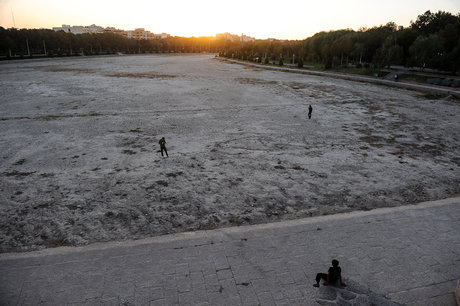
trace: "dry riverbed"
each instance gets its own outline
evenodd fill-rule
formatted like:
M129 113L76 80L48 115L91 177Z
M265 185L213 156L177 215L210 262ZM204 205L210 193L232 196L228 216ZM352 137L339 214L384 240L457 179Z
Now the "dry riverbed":
M96 57L6 62L0 63L0 252L21 251L65 245L80 245L92 242L146 237L169 233L268 222L342 212L408 204L454 196L460 193L459 157L460 105L458 100L448 97L434 99L417 92L331 78L262 70L219 61L210 55L179 56L149 55L145 56ZM158 139L166 137L169 158L160 158ZM312 120L307 117L309 103L313 106Z

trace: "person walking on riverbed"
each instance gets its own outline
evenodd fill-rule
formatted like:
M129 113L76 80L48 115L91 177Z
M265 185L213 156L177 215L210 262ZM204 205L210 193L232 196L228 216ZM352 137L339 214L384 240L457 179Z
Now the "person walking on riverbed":
M311 119L312 111L312 107L310 104L308 110L309 110L308 113L308 118Z
M167 158L168 156L169 158L166 147L165 144L166 146L166 141L164 137L162 137L159 142L161 151L161 154L164 158L163 150L165 153Z

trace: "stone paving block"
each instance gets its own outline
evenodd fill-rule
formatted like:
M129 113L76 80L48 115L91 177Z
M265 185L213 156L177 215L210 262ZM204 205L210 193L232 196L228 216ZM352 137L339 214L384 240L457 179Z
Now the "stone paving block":
M64 291L58 292L54 290L36 290L34 289L29 291L30 294L37 295L41 298L40 299L45 301L51 298L56 295L65 296L66 302L77 302L92 298L98 298L102 296L102 291L99 295L94 292L86 293L86 287L82 285L74 285L72 286L65 286ZM49 286L48 289L52 289Z
M1 305L32 305L46 302L39 296L40 295L29 293L24 293L26 294L22 294L18 300L10 301L12 300L7 300L5 299L9 297L7 296L2 296L3 299ZM67 304L68 300L66 300Z
M219 280L219 283L222 289L221 290L221 291L230 296L236 296L238 295L238 291L237 290L236 285L233 279L225 279L223 280Z
M162 268L160 268L158 273L161 274L165 275L170 274L175 274L175 264L177 263L172 260L165 260L158 263L158 265Z
M195 259L197 260L193 262L189 262L189 269L190 273L198 272L202 272L204 266L208 266L212 263L211 262L207 262L203 261L200 257L200 259Z
M227 306L242 305L239 296L231 296L227 294L216 292L212 292L214 293L208 293L209 304L212 305L225 305Z
M206 260L212 259L212 257L211 253L215 251L216 251L215 246L215 244L208 244L206 245L202 245L196 248L197 253L197 257Z
M256 292L264 292L270 290L270 288L274 287L267 279L263 278L261 279L250 280L252 281L250 282L252 286Z
M268 273L269 272L281 273L285 272L285 258L272 258L270 259L265 261L261 263L260 264L260 269L264 272Z
M4 275L0 276L0 298L3 296L9 295L13 296L17 296L20 294L22 286L24 282L22 279L16 279L14 278L14 274L7 274L9 275Z
M244 265L245 261L246 263L247 261L244 257L238 256L228 256L227 254L227 260L231 268L233 269L236 267Z
M227 269L222 269L217 271L217 276L219 280L233 279L233 274L230 268Z
M101 298L100 302L100 306L119 306L120 303L119 302L118 297L114 297L110 298Z
M149 304L149 306L163 306L168 305L165 299L160 299L158 300L150 301Z
M198 288L191 291L192 295L193 305L200 304L208 303L208 299L207 292L205 287L201 288Z
M148 277L148 286L155 288L156 287L161 287L163 284L163 275L159 274L149 274Z
M302 297L302 292L295 287L291 286L284 286L283 289L283 296L289 299L297 299Z
M287 285L294 284L295 282L294 278L292 276L289 272L284 272L286 273L277 274L277 277L279 281L282 285Z
M218 279L217 274L204 275L206 288L208 292L215 292L220 290L221 286Z
M207 291L206 285L203 281L203 283L198 283L192 284L192 291L198 291L203 290Z
M255 265L247 264L243 264L245 265L237 266L232 266L232 271L234 275L235 278L252 279L256 279L263 278L264 276L263 271L260 269Z
M190 274L189 264L187 263L180 263L175 265L175 273L178 275L180 275L184 276Z
M177 290L177 284L176 279L174 275L163 275L162 282L163 286L165 289L166 290Z
M133 282L122 282L119 287L119 291L118 293L120 297L125 297L125 296L129 297L134 296L135 292L135 286Z
M237 290L243 305L258 305L259 301L255 292L250 283L246 284L248 285L237 285Z
M30 268L34 269L42 265L43 265L43 261L46 258L38 256L37 257L33 257L29 258L26 262L22 259L18 258L13 258L5 259L3 262L2 266L0 266L0 271L3 275L12 270L22 270Z
M123 270L116 267L112 267L112 268L106 270L105 275L105 279L116 280L118 280L117 281L122 279L125 273L124 274Z
M179 304L182 305L190 305L190 306L194 304L193 297L193 296L192 292L188 291L189 292L180 292L178 296L179 296Z
M187 292L191 291L192 287L192 283L191 282L190 277L186 276L177 276L176 278L177 288L179 293Z
M92 290L96 290L101 291L103 287L105 278L104 274L99 274L99 272L96 274L92 274L87 276L85 285L88 289Z
M159 300L164 298L164 291L162 287L151 287L149 288L150 296L150 301L152 301Z
M127 306L135 305L134 304L135 299L134 295L132 296L121 296L119 297L119 301L120 305Z
M149 304L149 303L151 299L151 288L149 287L136 287L135 292L134 299L134 303L137 305L144 305Z
M75 303L67 303L67 305L76 305L87 306L100 305L101 301L100 298L93 298L89 299L84 299ZM51 305L56 305L54 304L48 304ZM45 304L46 306L46 303Z
M205 282L205 280L202 272L200 271L198 272L191 272L190 274L190 278L192 285L192 286L198 284L204 284Z
M218 252L220 253L215 253L213 258L216 270L216 271L230 268L230 266L228 262L225 254Z
M297 288L301 293L303 298L304 297L305 297L307 301L315 301L316 291L317 288L313 287L312 284L308 284L308 286L297 286Z
M207 266L203 266L201 269L201 273L202 272L204 276L209 275L217 274L216 273L216 269L213 261L211 261Z
M221 292L217 291L218 292L208 292L207 297L208 295L208 300L211 305L219 305L220 302L221 304L221 301L225 300L226 296Z
M413 289L407 290L401 290L398 292L391 293L387 295L390 299L396 301L400 301L403 303L413 303L417 301L421 303L425 300L436 298L440 292L452 292L452 297L456 283L456 281L451 281L449 282L445 282L429 286L422 287L418 287ZM455 305L453 304L445 304L448 305Z
M204 303L198 303L193 306L213 306L207 302L202 302Z
M452 293L448 293L450 294L447 294L435 297L425 299L424 301L420 300L410 301L406 303L407 306L411 306L430 305L438 305L442 306L447 305L456 305L455 295Z
M179 294L177 290L167 289L168 290L164 290L164 294L166 303L166 305L174 305L179 303Z
M233 278L235 282L236 285L241 285L250 284L252 280L255 280L248 277L243 277L237 276Z
M303 306L307 305L308 302L307 302L306 298L302 297L298 297L300 298L290 299L289 300L289 304L293 306Z
M275 301L285 300L285 296L284 291L281 287L276 287L271 289L270 288L270 292L272 296Z
M271 306L276 305L275 300L272 295L269 291L265 291L261 292L258 292L256 293L259 301L260 303L260 305L264 305Z
M23 297L15 293L9 293L5 294L0 291L0 305L7 305L5 306L14 305L21 305L25 302L23 301L30 300L25 297Z
M302 267L300 267L295 270L288 269L291 276L296 284L309 283L311 278L313 280L316 275L311 274L308 278L306 274L303 270L304 268Z

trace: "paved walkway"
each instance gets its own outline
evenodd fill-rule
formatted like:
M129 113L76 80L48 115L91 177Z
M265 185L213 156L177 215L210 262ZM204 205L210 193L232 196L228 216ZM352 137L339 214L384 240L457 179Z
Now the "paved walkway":
M48 249L36 252L0 254L0 305L253 305L316 305L318 290L312 286L316 272L326 272L332 258L338 258L346 281L366 287L374 293L398 303L410 305L455 305L454 291L460 274L460 197L409 206L310 218L276 223L170 235L141 240L93 244L85 247Z
M284 66L279 67L231 59L223 58L219 58L219 60L235 63L247 66L257 67L262 69L278 71L294 73L321 76L356 81L401 88L410 90L414 90L427 93L436 93L450 95L460 98L460 89L454 88L449 88L428 84L417 84L400 80L396 82L392 78L391 80L354 74L328 71L320 71L303 69L291 68Z

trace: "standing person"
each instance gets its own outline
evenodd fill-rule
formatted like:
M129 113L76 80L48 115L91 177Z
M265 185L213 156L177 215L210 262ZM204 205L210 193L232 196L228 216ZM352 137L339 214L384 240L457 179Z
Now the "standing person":
M338 280L338 284L345 287L347 285L346 284L342 282L341 271L338 260L334 259L332 261L332 267L330 267L327 274L323 273L318 273L316 277L316 284L312 285L315 287L319 287L320 280L323 279L324 281L323 285L335 284Z
M308 118L311 119L312 111L312 107L310 104L308 110L309 110L308 113Z
M169 157L166 149L166 141L164 137L162 137L159 142L161 150L161 154L164 158L163 151L164 151L166 155L166 157Z

